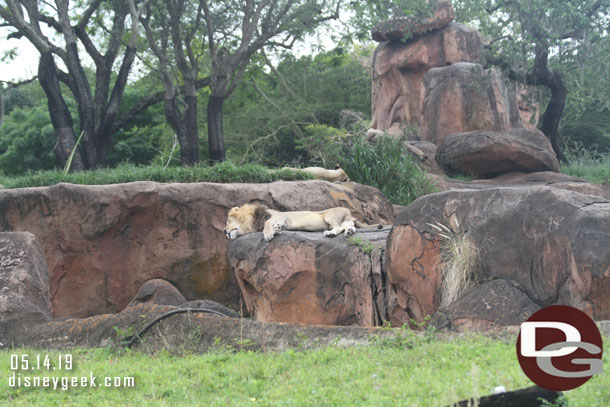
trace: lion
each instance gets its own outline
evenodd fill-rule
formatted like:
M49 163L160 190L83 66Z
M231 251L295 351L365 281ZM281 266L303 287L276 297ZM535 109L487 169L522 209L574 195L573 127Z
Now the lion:
M356 228L382 228L380 224L370 225L358 221L347 208L336 207L320 211L305 211L283 212L270 209L258 204L246 204L240 207L235 207L230 210L224 232L229 239L233 240L242 235L262 231L265 240L270 241L276 234L280 234L283 230L302 231L324 231L325 237L333 237L343 233L347 236L354 235Z
M321 167L308 167L300 169L299 168L285 167L282 169L300 170L311 174L317 178L331 182L349 182L350 180L346 172L341 168L339 164L336 164L333 170L326 169Z

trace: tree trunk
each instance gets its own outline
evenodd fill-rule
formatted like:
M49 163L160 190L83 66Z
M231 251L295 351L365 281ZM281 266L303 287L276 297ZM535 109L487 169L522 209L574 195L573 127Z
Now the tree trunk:
M547 85L551 91L551 98L544 113L541 127L541 131L548 137L556 154L559 161L567 164L567 159L563 153L559 141L559 125L565 106L568 91L563 83L563 79L557 71L553 71L551 79Z
M199 155L198 132L197 121L197 96L186 96L185 99L187 106L183 114L178 107L177 98L174 93L173 97L166 97L165 102L165 115L168 122L174 131L178 139L180 146L181 160L181 164L185 166L191 166L199 163L200 160Z
M224 98L215 96L210 96L209 98L207 111L208 117L208 136L209 150L210 158L209 156L210 166L226 160L226 151L224 145L222 107L224 102Z
M71 152L75 145L76 141L71 114L62 96L59 85L57 69L51 52L41 52L38 71L38 75L39 81L47 97L50 116L55 131L56 143L54 149L55 156L61 165L64 167ZM81 171L85 169L79 150L74 155L71 168L72 171Z
M549 139L556 155L559 161L566 163L567 159L563 153L559 144L559 125L565 106L568 91L564 84L562 73L548 68L548 47L542 43L536 45L536 52L533 70L532 74L528 81L532 85L543 85L547 87L551 90L551 98L544 113L541 130Z
M186 132L187 143L189 147L185 157L188 164L186 165L194 165L200 163L199 140L197 117L197 97L193 89L193 95L185 96L185 101L187 106L184 115L184 121Z
M98 167L97 146L96 133L95 106L89 83L78 54L77 46L75 42L66 43L67 64L69 73L74 82L76 92L74 96L76 100L80 122L80 131L84 133L81 142L80 150L82 159L85 169L93 169Z

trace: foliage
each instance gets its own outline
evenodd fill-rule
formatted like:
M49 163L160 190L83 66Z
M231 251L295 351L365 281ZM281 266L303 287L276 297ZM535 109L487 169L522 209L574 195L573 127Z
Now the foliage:
M595 149L585 147L584 143L571 143L566 152L570 164L561 167L562 173L573 176L583 178L592 183L610 183L610 153L599 154Z
M588 0L576 2L569 0L520 0L516 1L496 0L463 0L455 3L457 21L476 26L488 39L486 59L491 63L499 65L512 76L531 85L548 87L552 92L545 92L542 102L549 102L541 121L541 129L551 140L558 157L562 157L559 136L564 140L574 137L587 143L588 147L594 144L606 144L607 140L599 136L610 133L610 126L602 119L604 111L609 110L607 95L610 90L610 77L606 71L610 60L610 40L607 29L610 2L606 0Z
M238 166L229 161L210 167L206 166L178 167L170 167L166 168L156 165L141 167L130 164L122 164L114 168L65 174L61 171L44 171L13 178L4 177L4 186L8 188L17 188L54 185L60 182L89 185L100 185L131 182L135 181L180 182L184 183L195 182L206 182L229 183L233 182L252 183L265 183L280 180L297 180L312 179L312 175L299 171L281 170L273 171L259 165L253 164Z
M47 170L56 168L56 161L53 153L54 139L54 131L50 121L47 107L41 105L24 110L20 107L13 107L11 113L5 119L3 125L0 129L0 171L10 175L20 174L30 170Z
M362 123L358 123L355 128L357 133L339 133L336 129L323 126L308 126L308 133L304 136L309 143L301 143L302 148L312 146L314 154L319 152L321 161L325 163L339 163L349 176L351 181L378 188L388 200L395 204L402 205L407 205L419 197L435 192L431 182L413 160L401 139L386 135L378 138L375 143L371 144L364 139ZM317 147L327 145L325 151Z
M371 254L374 248L373 244L369 242L364 242L363 238L360 236L351 236L347 238L348 243L352 245L357 246L361 249L363 253L367 255Z
M312 133L308 125L323 125L339 128L342 123L342 111L352 111L364 116L370 109L371 80L367 62L371 49L349 48L338 48L312 56L295 57L286 53L275 68L280 77L272 71L265 72L262 60L259 67L250 71L244 82L225 103L225 132L229 157L243 162L256 161L270 166L293 165L297 163L312 165L321 163L319 155L312 157L298 144L309 143L304 136Z
M361 41L369 39L371 28L378 22L394 17L407 17L413 21L413 26L417 26L418 22L430 16L435 2L427 0L368 0L364 1L353 1L348 4L353 14L350 20L350 25L354 30L348 33L348 38L353 38ZM404 40L408 40L411 36L407 34Z
M88 376L105 377L135 376L135 388L104 388L78 387L63 392L42 388L10 388L6 377L0 383L0 403L12 406L95 406L118 405L159 406L233 406L237 407L268 406L445 406L476 394L490 395L496 386L503 385L509 392L533 385L522 372L516 359L514 340L497 340L475 335L444 339L426 338L416 339L410 335L395 346L377 345L354 347L324 347L314 350L274 352L231 352L223 348L203 354L171 354L165 351L151 354L134 351L119 353L106 349L71 349L75 368L71 371L32 372L27 374L56 377ZM610 402L610 374L595 375L583 387L564 393L571 407L607 406ZM43 350L16 349L0 351L0 370L10 376L10 354L49 355L55 361L59 352ZM610 339L604 338L604 364L610 363Z

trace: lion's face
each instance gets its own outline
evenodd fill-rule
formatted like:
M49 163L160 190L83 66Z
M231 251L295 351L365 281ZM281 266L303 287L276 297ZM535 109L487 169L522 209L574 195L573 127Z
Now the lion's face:
M255 232L259 229L258 227L263 216L264 216L265 208L257 205L247 204L240 207L234 207L229 212L224 232L227 237L231 240L233 240L240 236Z

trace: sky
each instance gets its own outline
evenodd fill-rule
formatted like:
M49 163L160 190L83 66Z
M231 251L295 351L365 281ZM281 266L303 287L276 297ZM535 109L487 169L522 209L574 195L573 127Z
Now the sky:
M0 58L8 51L14 48L18 48L18 55L15 60L0 61L0 81L16 81L29 79L37 74L37 66L39 57L39 53L31 43L25 39L13 39L7 40L6 38L10 31L5 28L0 29Z

